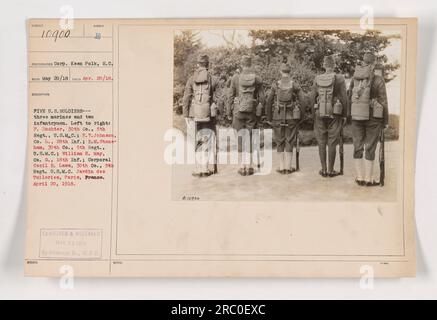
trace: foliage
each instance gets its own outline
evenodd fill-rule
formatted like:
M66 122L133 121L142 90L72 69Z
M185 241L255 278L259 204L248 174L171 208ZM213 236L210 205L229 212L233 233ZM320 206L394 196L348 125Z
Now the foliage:
M356 63L362 60L363 55L366 51L374 53L377 57L379 65L384 69L387 83L394 78L393 72L400 67L398 63L389 63L384 51L390 44L391 39L398 38L394 35L384 35L378 31L366 31L363 33L359 33L341 30L324 30L320 31L308 30L276 30L272 31L260 30L251 30L250 35L256 44L253 48L255 54L264 57L268 61L273 58L280 56L283 61L296 61L300 64L306 65L317 73L322 72L323 68L323 60L325 55L335 55L337 63L337 72L351 76L353 73Z
M305 93L310 108L308 94L312 86L316 74L323 72L323 60L326 55L334 55L337 63L337 72L344 74L347 78L353 75L356 64L360 62L365 51L370 51L377 56L379 66L383 70L386 83L395 78L395 71L400 67L398 63L390 63L384 51L389 46L392 39L398 37L394 35L385 35L378 31L355 32L339 30L253 30L248 33L251 39L252 46L236 45L227 42L226 46L205 48L199 40L197 32L191 31L183 31L175 36L174 45L174 100L176 112L181 112L181 100L186 82L196 68L196 59L200 53L209 55L210 61L210 72L221 79L220 86L220 109L222 109L226 95L226 87L229 83L229 79L237 72L240 67L241 57L248 54L253 56L253 66L263 80L266 93L274 81L279 78L280 65L285 62L291 65L293 77L300 85ZM309 129L313 126L311 119L303 126Z
M191 74L194 70L196 58L198 53L201 48L201 44L197 37L197 33L190 31L182 31L181 34L177 34L174 39L174 104L182 97L185 84Z

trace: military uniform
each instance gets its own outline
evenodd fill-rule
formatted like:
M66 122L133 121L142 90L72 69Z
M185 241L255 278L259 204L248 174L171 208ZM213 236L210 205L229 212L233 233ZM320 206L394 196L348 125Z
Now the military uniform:
M296 81L291 80L290 75L291 69L285 65L281 67L282 77L279 81L273 83L266 100L266 120L272 124L279 161L279 167L277 171L282 174L288 174L293 172L292 165L292 159L293 145L297 135L300 122L304 115L305 109L304 110L305 99L302 89ZM278 95L280 90L284 90L288 85L290 89L291 99L283 102L279 99Z
M339 142L340 134L345 120L347 116L347 95L345 78L340 74L335 74L332 97L332 104L340 103L342 109L340 114L321 115L318 103L319 95L319 85L316 77L312 90L312 100L315 107L313 110L314 120L314 130L319 149L319 154L322 170L321 168L320 174L324 177L333 177L339 175L334 169L336 154L336 148ZM324 61L325 69L329 68L332 74L335 66L335 62L332 56L327 56ZM328 166L326 162L327 157L326 148L328 148ZM324 74L330 74L328 72Z
M239 150L243 152L243 164L238 172L244 176L253 174L254 170L252 166L252 130L256 128L257 124L257 115L256 113L259 103L264 104L263 86L261 78L255 74L254 70L251 66L251 57L243 57L242 69L240 73L233 76L230 83L228 102L228 117L232 117L232 126L237 132L243 129L249 130L250 138L250 150L242 150L241 144L239 142ZM253 84L253 92L250 93L253 106L251 109L244 111L241 110L241 103L240 99L241 95L241 81L246 77L246 76L254 75Z
M192 174L195 176L202 177L206 177L214 173L208 168L211 152L215 152L215 145L212 143L215 142L216 120L216 115L210 112L208 117L205 119L199 119L199 117L196 113L194 101L197 89L196 80L202 73L207 75L205 83L208 92L204 96L208 96L210 101L207 102L207 108L212 107L214 108L217 99L216 94L219 80L216 76L211 75L207 68L209 61L208 56L203 55L198 58L199 66L192 76L188 80L185 89L183 99L183 116L194 124L194 142L193 140L196 156L196 171ZM206 114L209 110L205 110Z
M218 115L217 113L216 121L218 122L222 121L226 117L226 113L225 110L228 96L227 91L228 88L226 86L227 81L224 75L223 75L219 78L214 95L214 99L216 102L218 110Z
M381 76L375 75L371 86L371 94L370 92L371 99L375 99L384 107L383 118L379 119L374 118L372 112L370 114L370 119L362 121L358 120L352 120L352 134L354 138L354 159L362 159L365 152L365 160L374 160L377 143L382 129L388 124L388 105L385 82ZM354 84L352 81L348 92L351 94ZM350 116L350 109L349 114Z
M379 75L371 74L370 83L370 98L371 104L368 120L356 120L352 115L352 97L354 89L354 81L351 81L350 87L348 93L349 97L348 112L348 116L351 121L352 134L354 147L354 157L356 173L356 182L360 185L365 185L369 186L380 185L374 181L373 175L373 171L376 149L382 131L388 124L389 113L388 112L388 105L385 81L383 77ZM375 62L376 58L370 53L364 54L364 66L370 66ZM372 105L377 102L383 111L381 117L375 118ZM365 173L363 175L363 155L365 159L364 164Z
M239 95L239 80L240 74L246 74L253 73L253 69L247 68L243 68L241 73L233 76L229 92L229 102L230 106L228 109L232 114L233 123L232 124L233 128L237 130L237 131L241 129L246 128L250 130L255 128L257 123L257 118L255 109L251 112L240 112L235 105L235 100ZM255 82L255 87L254 98L256 101L255 105L262 102L263 97L262 88L262 81L260 77L256 75Z

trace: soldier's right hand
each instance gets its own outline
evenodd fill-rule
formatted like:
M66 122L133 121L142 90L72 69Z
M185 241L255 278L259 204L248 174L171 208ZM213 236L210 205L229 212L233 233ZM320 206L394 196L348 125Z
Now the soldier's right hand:
M342 118L342 126L345 127L347 125L348 121L347 117L343 117L345 118Z

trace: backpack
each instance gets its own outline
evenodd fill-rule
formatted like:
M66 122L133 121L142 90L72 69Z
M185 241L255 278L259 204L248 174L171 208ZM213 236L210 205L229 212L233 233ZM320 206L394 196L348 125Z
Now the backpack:
M373 77L373 66L357 66L354 75L353 80L353 85L351 101L351 115L353 120L370 120L371 98L370 94L371 92L371 85Z
M317 107L319 111L319 117L332 117L334 114L334 89L336 76L335 73L328 73L326 74L321 74L316 77L316 81L318 96L318 100ZM335 114L339 113L337 111Z
M255 107L255 100L254 95L256 87L255 88L256 80L256 74L252 73L239 74L239 87L238 110L240 112L253 112Z
M293 101L293 81L290 79L285 78L278 81L277 98L277 103L279 107L291 107L291 105Z
M301 112L299 106L294 103L296 99L295 95L293 91L294 84L292 80L288 78L284 78L279 80L277 84L277 104L276 108L277 116L283 116L287 120L301 120Z
M212 99L211 94L211 81L209 73L206 69L202 69L194 72L193 83L193 97L192 104L194 112L194 120L200 122L205 122L210 121L211 113L211 107L210 109Z

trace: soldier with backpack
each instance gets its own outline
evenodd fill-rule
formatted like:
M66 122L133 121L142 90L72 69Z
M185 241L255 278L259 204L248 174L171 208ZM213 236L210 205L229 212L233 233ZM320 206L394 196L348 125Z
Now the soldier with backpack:
M335 60L333 55L324 57L323 67L326 73L316 76L312 91L312 96L314 108L314 130L319 149L319 155L322 169L318 173L323 177L334 177L340 175L340 172L335 171L334 167L336 156L336 149L340 139L341 132L346 121L347 113L347 96L345 78L340 74L335 74ZM328 158L327 155L327 148L328 150Z
M263 95L263 87L261 78L256 75L255 71L252 67L252 58L245 55L242 59L242 68L239 74L235 74L232 79L229 91L228 110L228 117L232 117L232 126L239 134L243 141L238 147L242 154L243 161L238 173L243 176L249 176L254 174L252 154L252 130L256 128L258 119L262 115Z
M304 95L298 83L291 78L291 67L285 64L280 67L281 78L273 84L266 100L266 116L267 122L271 124L274 130L274 134L279 160L279 165L277 172L281 174L290 174L296 170L292 168L293 145L297 135L300 122L304 114Z
M348 114L352 123L352 132L354 148L354 158L356 174L356 183L361 186L375 186L381 184L374 181L373 173L376 147L386 125L388 125L388 106L385 82L383 76L375 74L374 70L375 66L376 58L372 53L365 53L362 65L357 65L349 89L349 107ZM364 164L362 159L365 154ZM363 164L365 171L363 174Z
M209 170L209 164L212 152L216 152L214 143L215 139L217 108L215 101L215 95L218 84L218 78L213 76L208 70L209 64L209 57L206 55L199 55L197 62L197 68L194 73L187 82L184 93L183 100L183 116L185 117L187 125L187 132L190 126L194 126L194 137L196 169L192 175L196 177L207 177L217 172ZM218 164L214 163L215 169Z

